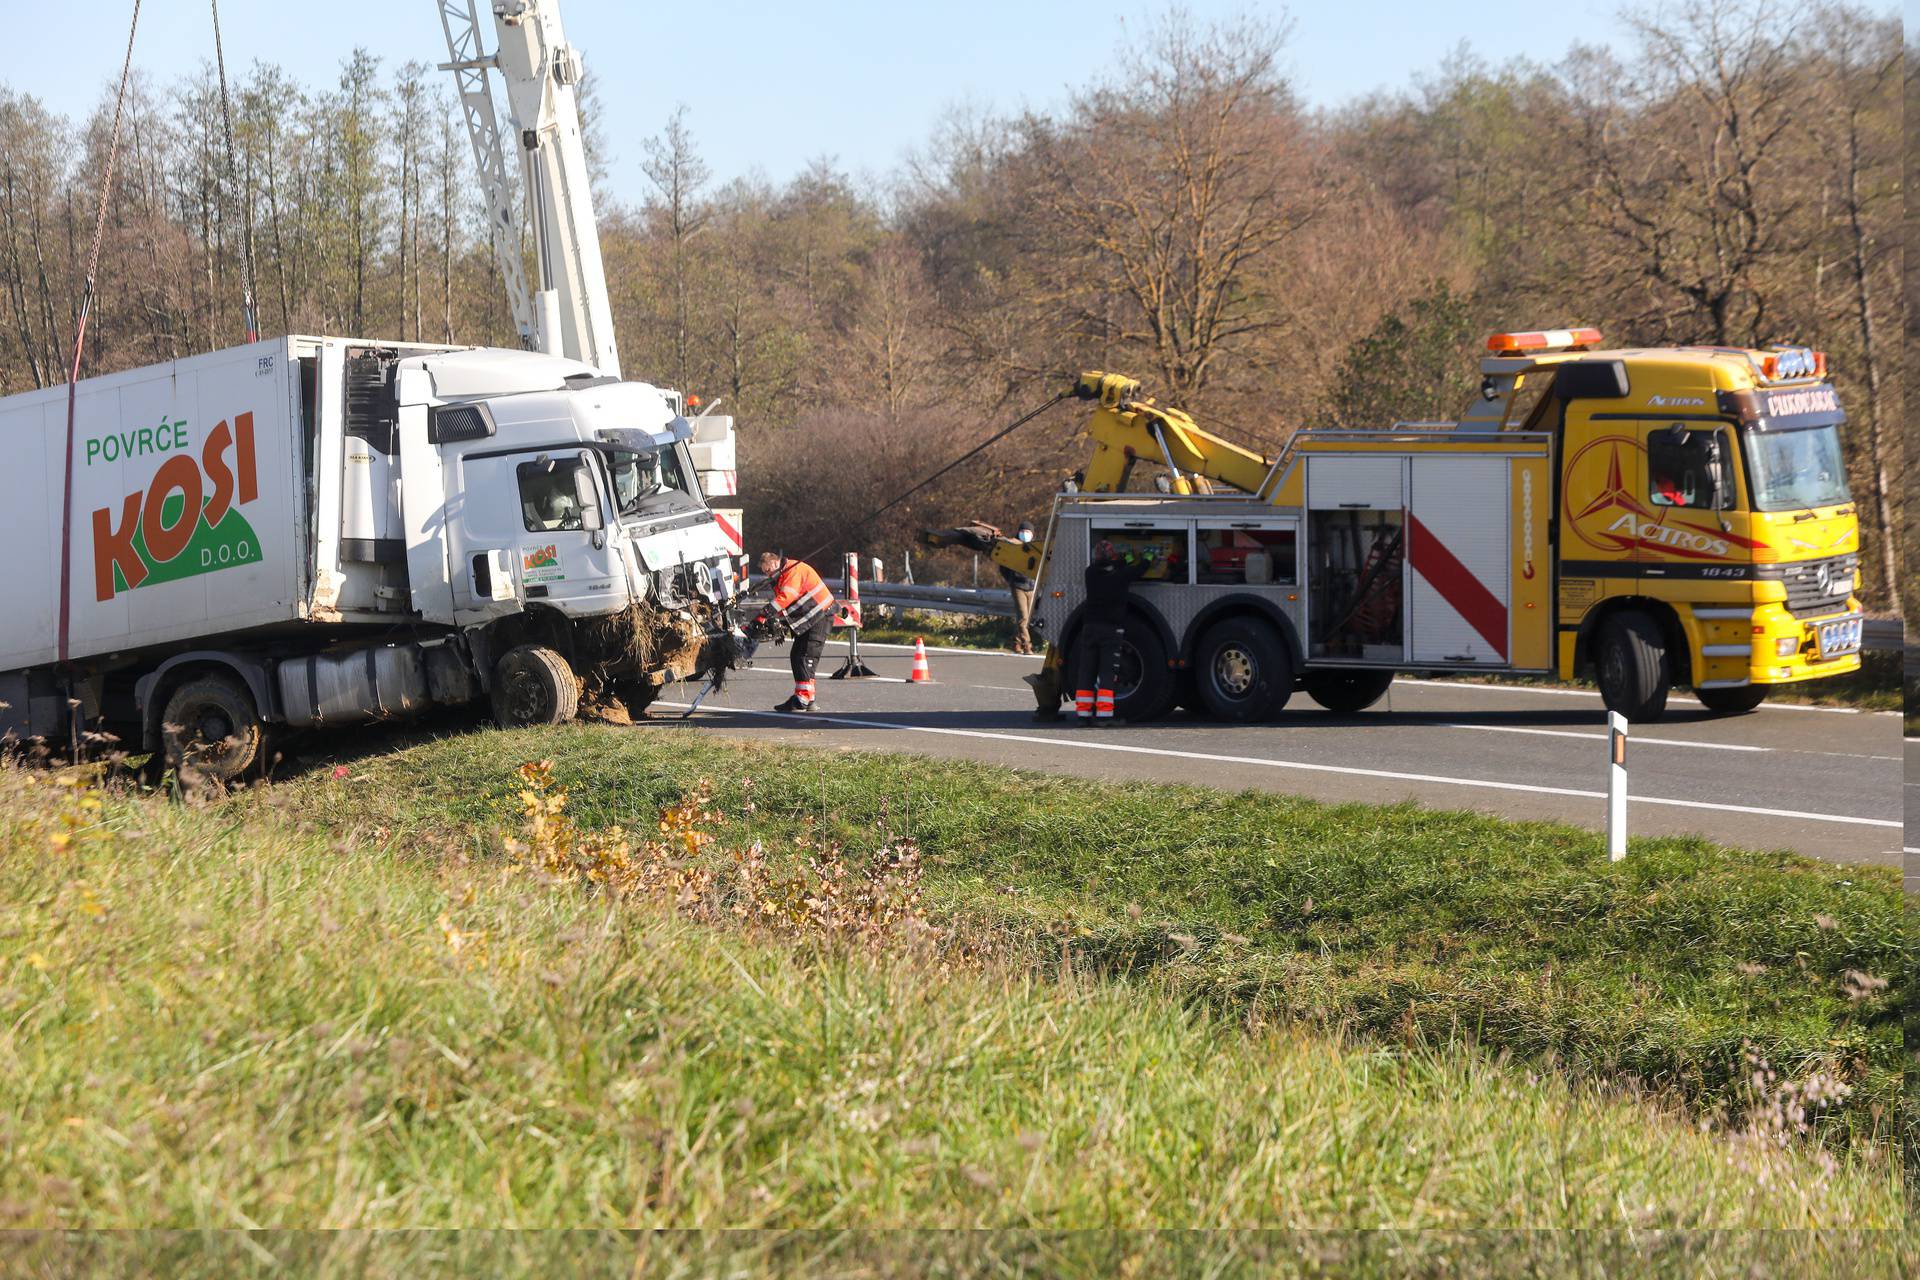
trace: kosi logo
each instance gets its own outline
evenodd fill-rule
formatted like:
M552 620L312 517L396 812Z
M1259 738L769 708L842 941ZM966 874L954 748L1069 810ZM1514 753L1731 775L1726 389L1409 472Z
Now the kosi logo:
M156 470L146 490L126 495L116 524L110 508L97 508L92 515L96 600L105 602L120 592L261 560L262 554L256 534L237 506L257 501L258 489L252 414L247 412L218 423L206 437L197 460L185 452L172 452ZM185 448L184 423L175 423L168 439L171 449ZM88 461L103 452L88 442Z

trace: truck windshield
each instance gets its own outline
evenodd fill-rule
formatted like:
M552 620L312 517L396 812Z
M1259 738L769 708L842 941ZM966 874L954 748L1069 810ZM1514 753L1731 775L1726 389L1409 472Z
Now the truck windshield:
M1827 425L1787 430L1743 431L1754 509L1761 511L1781 511L1839 504L1850 500L1837 426Z
M615 500L620 516L632 516L680 496L690 495L692 490L682 470L677 450L667 449L643 453L620 447L606 447L605 454Z

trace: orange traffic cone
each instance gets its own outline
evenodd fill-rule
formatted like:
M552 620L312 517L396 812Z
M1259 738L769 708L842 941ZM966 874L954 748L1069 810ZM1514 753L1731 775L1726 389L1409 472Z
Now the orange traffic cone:
M914 656L909 679L909 683L923 683L932 682L928 661L923 638L916 637Z

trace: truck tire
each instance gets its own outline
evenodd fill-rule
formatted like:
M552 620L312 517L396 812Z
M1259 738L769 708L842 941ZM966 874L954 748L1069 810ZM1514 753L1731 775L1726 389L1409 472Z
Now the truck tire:
M162 714L161 734L164 762L179 777L228 784L248 776L264 762L266 733L252 695L237 677L215 672L189 680L171 692Z
M1254 723L1274 717L1290 698L1294 680L1291 659L1286 641L1272 624L1256 618L1236 617L1218 622L1208 629L1198 645L1194 668L1201 698L1214 717L1234 723Z
M1115 690L1115 716L1134 723L1161 720L1172 708L1178 691L1164 644L1152 626L1137 618L1126 625L1121 657L1121 687ZM1127 685L1128 675L1134 675L1131 685Z
M1392 671L1345 671L1322 670L1308 672L1303 679L1304 690L1319 706L1328 711L1343 714L1357 713L1375 704L1387 693L1396 674Z
M517 647L504 654L496 665L492 699L495 721L503 728L561 724L576 717L580 692L578 679L566 660L557 652L544 646L528 644Z
M1663 716L1671 685L1671 671L1664 637L1653 619L1638 610L1627 610L1612 615L1602 624L1596 656L1598 683L1607 709L1623 714L1632 723L1654 723Z
M1695 695L1708 710L1724 715L1743 714L1753 711L1765 700L1768 691L1765 686L1749 684L1745 686L1718 688L1694 689Z

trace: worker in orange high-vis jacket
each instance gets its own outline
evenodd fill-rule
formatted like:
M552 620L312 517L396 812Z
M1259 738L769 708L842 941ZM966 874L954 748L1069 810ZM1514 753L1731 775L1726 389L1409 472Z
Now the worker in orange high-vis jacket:
M791 634L794 643L789 660L794 678L794 694L774 709L785 712L810 712L815 700L815 675L831 630L831 612L835 601L818 572L804 561L787 559L781 551L763 551L759 558L759 567L773 589L772 603L754 622L762 628L776 624Z

